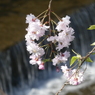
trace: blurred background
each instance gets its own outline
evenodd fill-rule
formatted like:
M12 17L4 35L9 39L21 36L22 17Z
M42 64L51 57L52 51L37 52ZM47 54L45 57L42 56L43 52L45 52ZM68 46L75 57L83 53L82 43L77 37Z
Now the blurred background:
M26 33L25 28L28 26L25 22L26 15L31 13L35 15L36 16L40 14L42 12L47 9L49 1L50 0L0 0L0 95L54 95L55 92L61 87L63 80L61 75L63 75L60 73L56 73L55 67L51 66L50 64L46 64L47 67L45 71L41 71L37 69L37 66L31 66L29 63L29 55L27 51L26 50L25 44L24 37ZM72 43L71 47L83 55L84 55L91 50L90 44L95 41L95 36L94 38L95 32L93 31L88 31L87 29L90 25L95 24L95 0L53 0L52 5L52 10L61 17L67 15L71 16L71 21L72 21L71 25L74 29L76 38L74 42ZM87 82L80 86L78 86L78 89L81 89L76 91L72 90L71 91L71 86L66 89L70 89L70 93L68 90L63 91L61 95L95 95L95 86L94 82L92 83L93 79L95 81L94 66L89 66L88 70L92 71L90 72L84 76L88 78ZM48 92L47 93L43 93L43 89ZM52 78L56 81L53 84ZM72 89L75 89L76 87L72 87ZM90 83L87 85L88 81ZM54 85L58 85L58 87L56 86ZM87 77L90 76L89 78ZM46 89L44 88L47 87Z
M35 16L39 15L42 11L46 10L48 6L49 0L0 0L0 31L1 29L0 36L0 50L3 50L10 46L11 46L17 42L18 42L24 38L24 36L26 33L25 29L27 25L26 26L25 21L26 15L31 13L35 14ZM52 6L52 10L60 16L61 16L61 17L66 15L66 14L70 15L69 14L73 13L80 8L88 5L95 2L95 0L82 0L84 1L78 0L53 0Z

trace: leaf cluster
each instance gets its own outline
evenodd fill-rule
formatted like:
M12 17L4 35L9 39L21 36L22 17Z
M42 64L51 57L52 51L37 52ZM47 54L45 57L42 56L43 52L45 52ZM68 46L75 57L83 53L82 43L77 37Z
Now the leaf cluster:
M86 62L93 62L91 58L89 57L85 58L87 57L82 57L81 55L77 53L73 50L72 50L76 55L77 56L72 56L70 62L70 66L71 66L76 62L78 63L76 64L81 64L85 61Z

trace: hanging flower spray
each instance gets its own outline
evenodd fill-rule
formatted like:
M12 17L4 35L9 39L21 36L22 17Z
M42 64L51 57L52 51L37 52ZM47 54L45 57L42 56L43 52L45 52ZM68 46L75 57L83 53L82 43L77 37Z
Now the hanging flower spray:
M57 14L52 11L51 10L51 4L52 0L50 0L49 5L47 10L46 10L36 17L32 14L27 15L26 18L26 23L28 23L28 27L26 28L27 34L25 35L26 45L27 50L30 54L30 64L34 65L36 64L38 65L38 69L44 70L45 68L45 63L47 62L51 62L47 64L51 64L52 61L52 63L53 65L58 67L59 64L64 63L64 65L60 67L62 71L67 80L66 81L62 87L56 94L57 95L59 94L64 87L64 86L68 84L72 85L76 85L80 84L83 80L83 74L85 70L81 71L80 70L80 69L82 65L85 61L89 62L93 62L92 61L89 56L94 52L95 52L95 48L94 48L84 57L77 53L73 50L72 51L77 55L72 57L71 56L71 60L70 64L71 68L68 68L66 62L70 56L70 51L69 53L68 49L71 43L74 39L74 29L68 25L71 23L70 18L71 17L67 16L60 18ZM58 22L54 21L51 17L51 15L54 15L58 20ZM76 69L73 67L77 66L77 68ZM74 65L75 61L77 63ZM64 52L63 50L64 48Z

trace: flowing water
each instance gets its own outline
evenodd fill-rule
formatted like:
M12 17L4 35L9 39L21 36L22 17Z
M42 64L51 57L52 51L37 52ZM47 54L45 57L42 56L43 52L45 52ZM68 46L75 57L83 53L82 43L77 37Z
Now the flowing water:
M37 66L33 66L29 64L29 55L27 51L26 50L25 41L23 40L17 44L7 49L6 51L0 52L0 89L4 91L6 93L10 95L54 95L55 92L59 90L62 85L64 81L64 79L61 72L56 72L55 67L50 64L46 64L46 70L42 71L37 69ZM71 15L71 26L74 28L75 32L75 39L72 43L71 47L69 48L73 49L79 53L83 55L87 55L85 54L90 51L93 48L89 45L95 41L95 31L88 31L87 28L91 25L95 24L95 4L93 4L88 7L83 8ZM87 93L77 90L83 87L86 89L87 84L88 86L95 83L95 66L93 61L93 64L89 65L85 74L85 79L84 83L78 86L67 86L60 95L66 95L67 92L72 91L74 92L76 89L76 95L87 95ZM94 93L89 95L95 95L95 91L93 90L92 93ZM95 56L91 58L94 60L94 59ZM94 87L93 89L95 89L95 85Z

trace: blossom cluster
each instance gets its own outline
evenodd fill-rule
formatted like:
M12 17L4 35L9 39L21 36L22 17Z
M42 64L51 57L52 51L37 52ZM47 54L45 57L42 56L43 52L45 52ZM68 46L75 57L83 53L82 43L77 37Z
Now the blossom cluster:
M53 65L59 67L57 66L61 63L66 63L66 62L70 56L70 52L66 50L67 51L62 52L63 50L63 48L69 48L69 47L71 43L74 39L74 32L73 28L68 25L72 22L70 22L70 17L68 16L64 17L61 19L60 19L58 23L56 23L53 27L53 25L56 22L54 21L52 22L53 24L50 23L47 24L49 25L46 25L47 23L44 22L45 17L49 16L47 15L43 16L44 19L39 19L32 14L26 16L26 23L28 23L28 27L26 28L27 34L25 35L26 45L27 50L30 54L30 64L34 65L37 64L39 69L43 70L44 69L45 69L45 61L45 56L49 58L46 58L46 59L50 59ZM66 66L61 66L62 71L67 79L69 83L69 84L73 85L77 85L81 83L83 80L83 73L78 70L78 71L75 69L72 70L68 68L66 64L64 65ZM49 56L46 56L47 54L47 50L49 50L50 54L47 55ZM42 43L45 39L45 43L44 44ZM52 21L48 21L50 22Z
M69 83L69 84L73 85L77 85L81 83L83 80L83 72L76 69L74 69L72 70L65 65L66 66L61 66L62 71L64 74L64 75L68 81Z
M55 56L56 57L52 59L53 65L56 66L56 64L62 63L66 63L66 62L70 56L70 52L64 51L66 52L58 54Z
M45 32L46 31L51 27L49 26L48 26L42 23L41 22L39 19L32 14L29 15L27 15L26 18L26 23L28 23L28 27L26 28L27 34L25 36L27 48L27 52L28 50L31 55L30 58L31 59L30 62L32 65L37 64L38 64L40 68L40 64L42 68L43 65L43 68L41 69L44 69L44 62L42 62L42 58L41 58L45 53L44 47L43 49L40 45L39 47L39 44L36 42L40 40L39 39L45 35L46 35ZM48 42L53 42L51 43L57 44L56 49L56 51L59 51L65 47L69 47L70 43L74 38L73 33L74 35L74 31L73 28L69 27L70 21L70 17L69 16L63 17L62 20L60 20L55 28L56 31L57 29L57 34L53 35L54 36L50 35L47 39ZM68 58L70 55L70 53L66 51L64 53L60 52L56 54L57 55L53 57L55 58L52 58L53 65L55 65L61 63L65 63L68 59Z
M33 64L38 64L40 69L44 69L44 62L42 61L42 57L45 53L44 47L43 49L37 42L37 40L38 42L40 38L46 35L46 33L44 32L49 31L47 30L51 27L48 25L48 26L44 24L39 20L41 19L39 19L32 14L28 15L26 17L26 23L28 23L28 27L26 28L27 34L25 36L27 48L27 52L28 50L31 55L30 56L31 61L30 59L30 64L35 65ZM70 17L68 16L64 17L63 16L62 20L60 20L55 28L56 31L57 29L57 33L56 34L52 36L53 35L48 36L46 40L51 43L52 41L52 43L58 45L54 47L57 49L55 49L57 53L56 54L54 57L55 58L52 58L53 65L56 65L60 63L65 63L68 59L68 58L70 55L71 54L67 51L66 51L63 53L59 51L65 47L69 47L70 43L74 38L74 35L73 37L74 32L73 28L69 27L70 21ZM43 68L40 68L41 67Z
M65 47L67 47L68 48L70 44L70 42L74 40L74 35L73 37L74 32L73 28L69 27L70 21L70 17L69 16L63 17L61 21L59 21L56 27L57 32L58 30L58 35L51 36L46 40L51 41L54 43L56 43L57 41L58 44L56 48L56 50L60 51L62 49Z
M44 35L45 35L45 30L46 32L49 27L50 26L47 26L41 23L39 19L38 19L32 14L28 15L27 15L26 19L26 23L30 24L28 26L28 28L26 28L27 34L25 36L26 43L27 47L27 51L31 54L30 57L31 61L30 59L30 64L35 65L33 64L38 64L39 65L39 69L44 69L44 64L41 59L41 58L45 53L44 49L38 45L35 41L36 39L38 41L40 38L41 37Z

